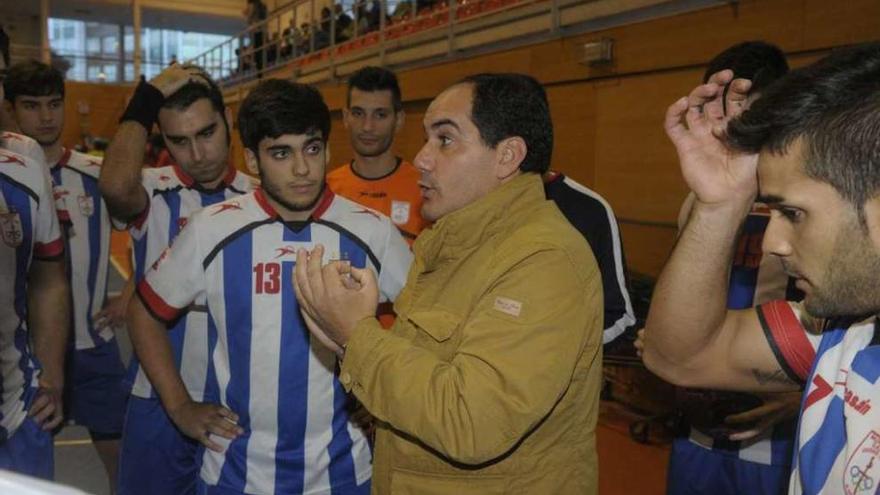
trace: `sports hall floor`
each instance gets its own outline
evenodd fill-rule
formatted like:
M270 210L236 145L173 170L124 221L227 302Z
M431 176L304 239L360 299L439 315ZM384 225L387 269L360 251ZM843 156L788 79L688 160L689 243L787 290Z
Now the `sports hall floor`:
M668 445L655 443L641 444L632 440L629 435L629 424L635 417L613 404L602 401L598 432L598 451L600 466L599 495L661 495L665 493L665 474L669 450ZM57 482L72 486L94 495L109 495L110 491L104 469L85 429L77 426L66 426L55 438L55 477ZM124 243L114 243L114 265L118 270L111 270L111 279L108 285L110 293L121 290L123 279L118 272L127 270ZM121 329L118 334L123 360L127 362L131 354L130 343L125 329Z

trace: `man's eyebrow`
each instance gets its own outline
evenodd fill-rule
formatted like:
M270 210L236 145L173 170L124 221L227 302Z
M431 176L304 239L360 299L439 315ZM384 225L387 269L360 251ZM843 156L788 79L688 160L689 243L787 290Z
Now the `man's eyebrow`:
M454 128L455 130L460 131L461 129L457 123L450 119L441 119L434 122L430 124L430 129L434 130L440 127L448 125Z
M292 149L291 146L284 144L279 144L277 145L273 145L266 148L267 151L288 151Z
M784 202L784 198L777 195L769 194L767 195L759 195L756 199L756 201L766 204L778 204Z
M195 134L198 135L206 132L211 131L217 128L218 124L216 121L198 130ZM185 136L168 134L165 134L165 137L169 139L176 140L185 139L189 137Z

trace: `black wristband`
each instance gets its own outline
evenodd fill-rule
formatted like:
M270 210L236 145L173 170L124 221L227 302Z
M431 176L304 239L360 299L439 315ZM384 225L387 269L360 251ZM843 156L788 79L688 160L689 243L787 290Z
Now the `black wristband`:
M120 123L127 121L134 121L139 123L146 129L148 133L152 130L153 125L157 118L159 110L165 99L163 93L147 82L142 75L140 81L125 111L120 119Z

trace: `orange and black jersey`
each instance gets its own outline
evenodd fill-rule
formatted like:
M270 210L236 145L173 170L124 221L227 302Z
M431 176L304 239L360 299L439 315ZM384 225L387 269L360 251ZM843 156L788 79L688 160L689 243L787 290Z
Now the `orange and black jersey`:
M411 245L416 237L428 224L420 215L422 199L418 183L420 173L411 163L398 158L396 167L387 175L376 178L366 178L358 174L352 166L352 162L343 165L327 173L327 182L331 190L342 196L387 215Z

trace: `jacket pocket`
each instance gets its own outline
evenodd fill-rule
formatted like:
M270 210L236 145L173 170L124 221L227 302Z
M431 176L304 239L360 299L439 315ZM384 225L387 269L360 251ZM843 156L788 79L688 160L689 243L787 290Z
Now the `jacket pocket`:
M394 469L391 474L391 495L503 495L507 494L506 485L506 478L502 476L465 476L447 475L409 471Z
M418 311L414 312L408 316L408 320L419 329L431 336L438 343L446 341L450 338L461 322L461 318L451 313L440 310L434 310L430 311Z

